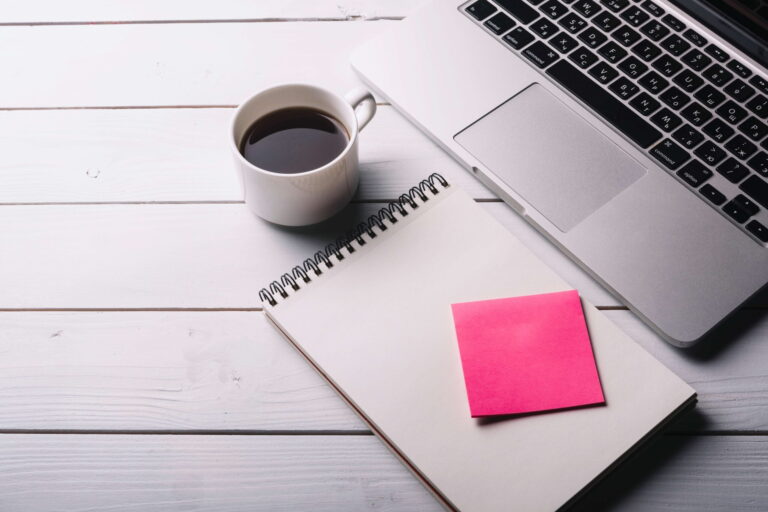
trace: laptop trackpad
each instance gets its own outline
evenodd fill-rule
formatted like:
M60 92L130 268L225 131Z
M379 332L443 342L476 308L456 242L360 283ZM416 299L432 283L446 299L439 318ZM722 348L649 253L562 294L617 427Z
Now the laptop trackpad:
M568 231L645 174L645 168L539 84L533 84L456 135L455 140L564 233Z

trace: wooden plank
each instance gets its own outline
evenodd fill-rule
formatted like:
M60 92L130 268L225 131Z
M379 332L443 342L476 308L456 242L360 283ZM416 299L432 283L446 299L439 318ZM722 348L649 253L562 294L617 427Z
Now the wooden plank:
M33 313L0 313L0 431L29 430L168 431L368 431L366 426L259 312L176 312L84 313L39 312Z
M53 503L57 511L109 510L115 512L146 510L165 512L185 510L227 512L282 511L307 510L332 512L365 510L435 512L442 510L434 498L378 440L371 436L170 436L56 435L1 435L0 440L0 509L21 512L50 511Z
M321 20L389 18L406 16L419 2L403 0L283 0L272 2L245 0L221 0L214 3L177 0L166 0L159 2L148 0L135 0L127 3L116 0L72 0L64 3L53 0L29 2L22 0L7 0L0 14L0 24L125 22L211 20L317 19Z
M186 510L229 512L292 510L347 511L369 509L392 511L436 511L443 510L417 481L373 436L247 436L1 435L0 440L0 505L5 510L32 512L50 510L53 502L59 511L104 510L120 511L151 510L156 512ZM768 504L768 437L741 436L737 437L672 437L660 439L587 495L576 510L720 512L724 511L763 512Z
M0 67L3 71L3 91L0 108L45 107L192 105L235 105L267 86L288 82L307 82L320 85L342 93L359 83L348 63L350 52L366 39L397 21L353 22L325 22L223 23L38 26L0 26L0 47L8 50L0 53Z
M695 411L683 417L671 428L675 431L768 431L768 310L741 310L727 320L705 340L695 347L685 350L678 349L668 344L628 311L612 311L606 312L611 319L646 349L697 390L699 402Z
M258 290L379 209L383 205L354 203L330 221L308 228L288 229L269 224L255 217L241 204L165 205L98 205L0 206L0 238L4 243L0 254L0 278L4 293L0 295L0 308L246 308L259 306ZM611 297L503 203L482 203L483 207L499 219L568 281L577 286L583 295L597 305L617 305Z
M0 203L190 201L238 201L242 199L240 184L235 173L227 137L230 122L234 108L204 108L200 109L141 109L0 111ZM394 199L428 173L438 171L476 198L490 199L496 197L430 140L389 106L380 106L376 116L364 131L360 141L361 183L358 200Z
M601 510L628 512L645 512L651 510L659 512L718 512L725 511L754 512L768 510L768 438L763 436L707 436L703 437L669 436L660 439L641 451L589 493L575 510L582 512Z
M0 317L0 430L199 431L366 431L367 427L359 420L289 344L269 324L261 312L2 312ZM729 431L768 432L768 365L768 315L756 310L738 312L733 327L744 332L721 340L731 343L709 358L676 349L657 338L628 311L610 311L606 314L655 356L693 386L700 393L697 408L670 427L670 432L716 432Z

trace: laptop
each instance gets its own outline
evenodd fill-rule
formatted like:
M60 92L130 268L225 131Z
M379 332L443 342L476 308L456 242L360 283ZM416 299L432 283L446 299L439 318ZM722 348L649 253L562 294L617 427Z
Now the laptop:
M423 5L416 13L355 51L351 64L365 82L399 110L667 340L678 346L691 346L768 283L768 22L763 1L710 0L674 2L659 0L436 0Z

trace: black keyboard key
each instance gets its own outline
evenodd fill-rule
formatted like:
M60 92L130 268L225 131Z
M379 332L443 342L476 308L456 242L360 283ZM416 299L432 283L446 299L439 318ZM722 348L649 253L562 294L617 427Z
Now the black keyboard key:
M651 151L651 155L671 170L675 170L688 160L691 156L683 148L670 139L664 139L663 141L654 147Z
M693 159L677 172L677 175L690 186L696 188L698 187L712 177L713 172L697 160Z
M759 90L768 95L768 82L763 78L759 76L755 75L748 81Z
M733 158L730 157L717 167L717 171L729 181L734 184L740 181L749 174L749 169L744 164Z
M750 215L739 207L734 201L731 201L723 207L723 211L728 215L739 223L743 223L749 219Z
M630 103L630 105L642 114L647 116L657 110L661 105L658 101L646 93L643 92L634 98Z
M752 96L755 94L755 89L740 79L737 79L732 81L723 88L724 92L739 102L745 102Z
M691 126L686 124L675 131L671 136L684 147L688 149L692 149L704 140L704 136Z
M627 47L632 45L639 41L641 37L640 34L628 26L624 25L617 30L612 33L612 37L624 46Z
M640 31L654 41L658 41L666 37L670 33L669 29L657 21L651 20L640 29Z
M674 110L678 110L683 107L691 101L690 97L686 95L679 89L673 86L665 90L659 97L662 101Z
M681 60L695 71L701 71L712 63L712 59L698 50L694 49L682 56Z
M663 22L670 27L679 32L686 28L685 24L671 14L666 14L662 19Z
M580 0L573 5L573 9L588 18L598 13L602 8L596 4L593 0Z
M695 44L695 45L700 47L705 45L708 41L702 35L692 29L688 29L682 34L685 38Z
M502 40L513 48L518 50L524 47L533 41L534 37L532 34L521 27L516 27L503 36Z
M766 208L768 208L768 182L765 181L753 175L751 176L741 184L739 188L751 197L756 202Z
M768 242L768 228L756 220L751 220L746 226L747 230L755 236L762 242Z
M522 0L497 0L497 2L504 10L524 24L528 24L535 20L539 15L536 10L529 6Z
M669 82L656 72L652 71L642 77L638 82L639 84L651 93L656 94L660 92L668 86Z
M632 52L639 56L642 59L647 62L653 60L661 54L661 50L654 44L647 40L642 40L632 48Z
M718 114L731 124L737 124L747 117L747 111L743 108L731 100L729 100L717 109Z
M768 177L768 154L761 151L751 158L747 163L748 166L764 177Z
M712 113L697 102L693 102L681 111L682 116L695 126L701 126L712 117Z
M601 29L606 32L609 32L621 25L621 21L618 18L607 12L604 12L599 14L592 19L592 22Z
M589 70L589 74L603 84L607 84L618 76L618 72L611 66L603 62L600 62Z
M646 148L661 137L661 133L651 125L628 108L621 102L573 66L562 60L557 62L548 69L546 73L582 101L593 109L621 132L641 147Z
M618 12L620 11L629 5L629 0L601 0L602 4L609 9L614 12Z
M715 165L726 157L726 153L720 148L710 141L706 141L693 152L702 159L707 164L711 166Z
M762 119L768 118L768 98L760 94L752 98L746 105L747 109Z
M489 2L485 0L479 0L466 8L466 12L476 19L481 21L489 16L495 12L496 8Z
M609 88L620 98L626 100L630 98L639 92L639 87L631 81L624 77L620 77L611 84Z
M739 207L746 212L751 216L757 214L760 210L753 200L752 200L746 196L740 194L735 196L732 201ZM749 180L747 180L739 187L743 189ZM768 203L768 197L766 197L766 203ZM758 180L760 178L754 177Z
M720 119L714 119L703 128L703 131L717 142L721 143L726 140L735 133L735 130L733 129Z
M714 108L725 100L726 96L710 85L706 85L701 89L695 93L695 97L704 104L707 108Z
M731 60L731 61L727 63L726 67L732 71L737 75L745 79L752 75L752 71L744 65L735 60Z
M540 68L545 68L560 58L556 52L541 41L537 41L529 46L523 51L523 55Z
M649 68L638 59L632 56L631 56L621 62L618 66L619 69L631 78L635 79L639 76L647 71Z
M650 117L651 122L663 130L668 132L673 130L682 124L682 120L675 114L667 108L663 108Z
M747 159L757 151L757 146L750 142L747 138L740 134L738 134L725 143L725 148L733 155L742 160Z
M620 17L624 19L627 23L635 27L638 27L650 19L650 15L636 6L632 6L621 13Z
M549 0L538 9L541 11L551 19L556 19L562 16L568 12L568 8L561 3L556 0Z
M739 125L739 130L752 140L758 142L768 133L768 126L753 116L751 116Z
M569 55L569 59L576 63L580 68L585 69L589 67L599 60L597 56L592 52L585 47L581 47Z
M644 9L654 16L658 17L665 13L664 9L659 6L651 0L645 0L641 5Z
M726 196L710 184L705 184L699 191L702 196L703 196L712 203L718 206L722 204L726 201Z
M556 34L560 31L558 27L554 23L547 19L542 17L527 27L544 39L548 39Z
M627 52L617 44L613 42L608 42L597 51L597 52L610 62L615 63L619 61L624 58L627 54Z
M549 41L551 45L561 53L567 53L569 52L578 46L578 44L576 40L564 33L560 33L560 34L554 37Z
M568 14L559 20L559 24L566 30L570 33L573 34L577 33L586 27L587 23L584 19L573 13Z
M653 62L652 66L664 75L668 77L673 75L679 71L683 66L676 60L667 55L663 55Z
M694 91L700 87L704 84L704 80L695 74L691 71L687 69L676 75L673 81L685 91L690 93Z
M604 43L608 39L605 35L594 27L590 27L580 34L579 34L578 38L590 47L594 49L598 47Z
M726 62L730 58L728 54L720 48L714 45L715 44L710 44L705 48L705 52L715 58L719 62Z
M732 73L731 73L721 66L717 64L713 64L703 72L703 76L712 83L716 86L721 86L730 81L733 77Z
M507 31L515 25L515 22L509 17L506 14L499 12L484 22L484 25L490 29L494 33L498 35L502 34Z
M668 37L661 42L661 46L675 56L679 56L685 52L690 48L690 44L677 35L673 34Z

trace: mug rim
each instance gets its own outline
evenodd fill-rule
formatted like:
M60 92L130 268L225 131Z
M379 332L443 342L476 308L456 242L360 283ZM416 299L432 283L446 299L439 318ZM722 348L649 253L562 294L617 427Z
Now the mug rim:
M357 117L353 108L343 97L330 90L316 85L295 82L279 84L267 87L252 95L240 103L233 115L230 124L229 144L239 160L250 168L268 175L286 178L309 175L321 172L334 165L346 157L357 139L359 131ZM236 122L246 104L258 97L276 89L289 89L291 88L308 88L328 94L336 98L350 111L355 122L354 127L354 133L350 135L347 145L334 159L319 167L298 173L281 173L272 171L256 166L245 158L235 140L234 131ZM305 105L294 105L298 107L302 107L318 109L314 107ZM349 131L349 127L341 120L337 120ZM336 118L335 114L324 112ZM275 109L267 113L271 113L281 109Z

